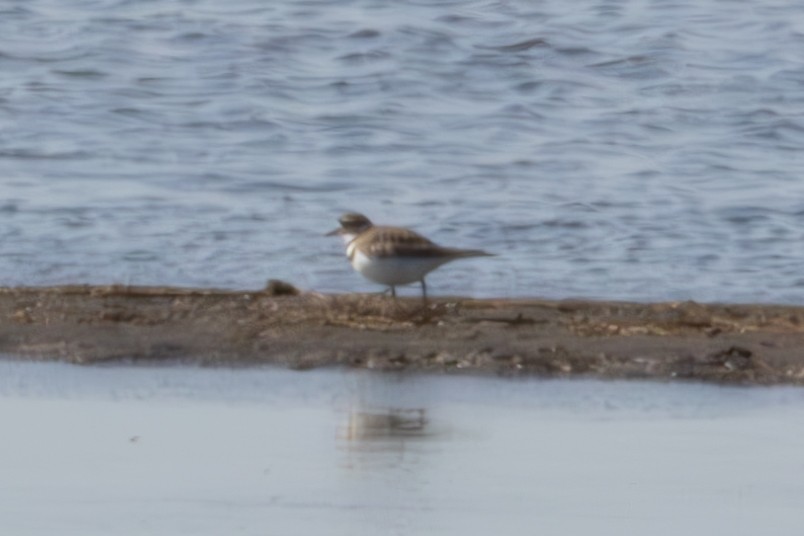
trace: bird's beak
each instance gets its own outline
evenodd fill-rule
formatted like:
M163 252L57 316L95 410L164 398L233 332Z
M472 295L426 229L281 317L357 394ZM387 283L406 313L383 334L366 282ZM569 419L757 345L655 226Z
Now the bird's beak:
M342 234L342 228L338 228L334 230L327 233L326 234L325 236L334 236Z

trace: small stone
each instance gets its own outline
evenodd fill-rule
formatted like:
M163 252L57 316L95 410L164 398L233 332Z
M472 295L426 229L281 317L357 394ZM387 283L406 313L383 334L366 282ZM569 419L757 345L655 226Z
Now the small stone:
M298 289L289 283L280 280L272 279L267 282L264 292L265 293L271 296L294 296L300 293Z

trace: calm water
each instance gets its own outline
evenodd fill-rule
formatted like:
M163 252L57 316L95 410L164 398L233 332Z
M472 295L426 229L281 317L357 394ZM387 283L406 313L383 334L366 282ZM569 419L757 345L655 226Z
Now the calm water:
M453 377L411 377L325 371L303 373L268 369L222 370L187 368L93 368L0 361L0 418L5 425L0 450L0 531L15 535L54 534L83 536L96 534L395 535L580 534L677 534L798 535L801 530L804 391L791 389L727 389L704 385L502 380Z
M429 281L434 294L804 302L804 151L804 3L772 1L432 1L272 1L6 0L0 7L0 274L3 284L105 283L166 284L251 288L277 277L320 292L375 289L348 269L338 243L322 237L342 210L359 210L382 222L412 225L441 243L493 249L500 257L457 263L434 274Z

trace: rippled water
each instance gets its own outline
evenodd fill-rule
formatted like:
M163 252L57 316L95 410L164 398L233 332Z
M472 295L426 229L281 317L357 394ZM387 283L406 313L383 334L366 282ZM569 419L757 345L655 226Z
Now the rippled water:
M428 279L434 294L804 302L804 182L799 175L804 167L804 3L745 1L432 2L363 0L326 2L76 0L8 1L0 7L0 276L4 283L33 285L75 282L259 287L271 276L324 292L375 289L348 269L339 245L322 237L342 210L359 210L382 222L412 225L441 243L494 250L500 257L455 263Z

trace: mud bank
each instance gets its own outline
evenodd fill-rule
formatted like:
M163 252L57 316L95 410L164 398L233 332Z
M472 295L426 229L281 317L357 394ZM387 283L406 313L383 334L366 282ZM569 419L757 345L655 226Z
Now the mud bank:
M379 295L327 295L297 292L293 287L275 282L263 291L246 292L157 287L71 286L36 288L0 288L0 352L16 358L67 361L79 364L176 361L209 365L277 364L298 369L335 365L385 370L452 371L557 377L580 375L604 378L686 379L749 384L804 384L804 307L765 305L707 305L690 302L652 304L584 301L433 299L425 309L417 298L395 300Z

